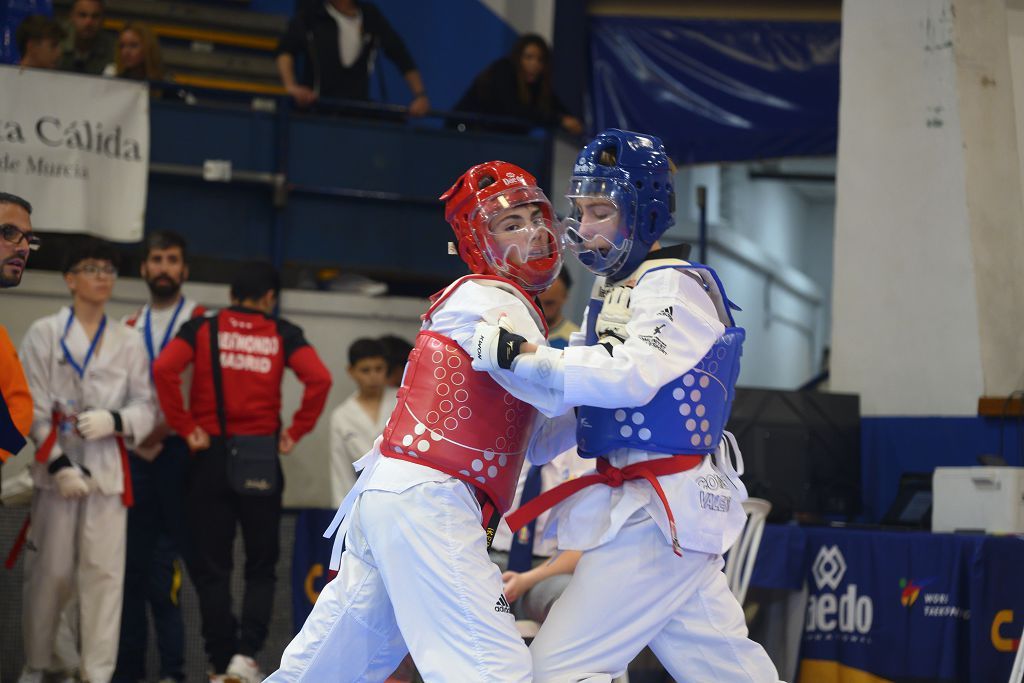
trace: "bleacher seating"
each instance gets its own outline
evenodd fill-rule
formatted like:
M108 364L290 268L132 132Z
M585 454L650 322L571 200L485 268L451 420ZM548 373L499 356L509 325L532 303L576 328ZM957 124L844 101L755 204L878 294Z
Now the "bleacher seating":
M286 28L288 17L247 11L240 2L238 8L220 4L215 6L163 0L108 0L105 29L114 32L119 31L129 20L145 21L160 39L165 65L169 73L169 80L185 85L267 94L283 94L274 62L274 54L279 36ZM57 14L67 13L72 0L55 0Z
M183 0L106 0L105 28L113 32L134 20L145 22L159 38L170 84L153 83L156 96L150 103L150 157L146 225L175 227L189 239L194 277L219 282L231 276L230 264L268 256L281 265L287 282L300 283L304 274L328 267L386 282L393 293L418 296L431 294L464 270L458 258L423 258L423 254L437 254L451 236L435 200L443 183L483 158L501 158L534 170L545 187L551 140L547 135L522 136L480 132L465 133L442 128L447 112L437 111L409 126L403 105L322 100L315 112L295 112L281 88L274 59L278 37L285 31L289 17L250 11L245 0L190 2ZM400 226L401 248L381 250L374 230L380 225ZM231 165L230 181L206 182L203 169L208 160ZM57 17L66 16L73 0L54 0ZM421 166L430 159L430 173L408 173L409 168ZM192 218L182 225L179 211L189 205Z

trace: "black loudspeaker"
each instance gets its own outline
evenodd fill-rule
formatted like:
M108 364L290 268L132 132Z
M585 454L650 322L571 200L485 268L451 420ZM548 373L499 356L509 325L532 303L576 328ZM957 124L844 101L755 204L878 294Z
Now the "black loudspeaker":
M737 388L727 429L735 435L743 455L745 472L742 478L751 497L764 498L772 503L771 521L781 522L795 518L807 522L839 519L847 522L861 512L860 417L859 396L811 391L790 391Z

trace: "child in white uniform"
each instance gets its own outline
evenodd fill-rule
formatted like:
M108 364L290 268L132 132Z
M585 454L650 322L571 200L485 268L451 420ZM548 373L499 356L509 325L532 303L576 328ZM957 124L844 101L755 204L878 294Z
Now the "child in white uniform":
M34 488L25 572L23 627L27 662L21 683L40 681L51 659L61 612L73 594L78 596L82 679L95 683L109 682L115 667L122 607L127 507L132 505L126 443L145 438L154 427L157 411L150 382L148 357L138 332L104 315L116 276L116 253L108 246L92 240L74 251L64 267L65 279L73 298L73 305L32 324L19 351L34 403L32 437L38 447L32 473Z

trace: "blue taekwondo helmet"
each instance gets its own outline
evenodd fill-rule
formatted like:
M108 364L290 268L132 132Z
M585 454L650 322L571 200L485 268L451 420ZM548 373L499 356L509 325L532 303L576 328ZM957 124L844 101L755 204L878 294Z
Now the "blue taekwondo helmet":
M567 196L571 209L565 223L565 244L590 271L613 280L624 278L636 269L662 234L674 224L674 187L669 158L660 139L654 136L608 128L582 149L576 160Z

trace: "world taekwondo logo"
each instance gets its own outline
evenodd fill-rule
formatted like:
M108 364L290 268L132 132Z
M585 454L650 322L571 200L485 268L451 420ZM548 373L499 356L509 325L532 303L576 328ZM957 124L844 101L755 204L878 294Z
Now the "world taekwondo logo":
M837 589L847 569L844 557L836 545L821 548L812 567L812 574L819 590L827 587L833 591Z
M807 612L805 622L805 640L824 641L837 640L854 643L867 643L871 641L870 634L873 622L873 601L869 596L859 594L857 583L847 583L841 595L838 591L846 576L848 567L845 558L837 545L821 546L814 560L811 571L817 592L808 597Z

